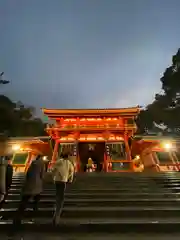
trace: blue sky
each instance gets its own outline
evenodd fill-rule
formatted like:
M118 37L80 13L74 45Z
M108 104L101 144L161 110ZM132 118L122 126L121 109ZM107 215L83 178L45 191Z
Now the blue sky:
M171 58L180 46L180 17L179 13L180 5L180 0L0 0L0 71L5 71L6 78L11 79L11 84L0 88L0 93L6 94L16 101L20 100L26 104L35 106L38 112L41 107L54 108L76 108L125 107L137 105L144 105L152 101L155 93L159 91L161 86L159 80L166 67L171 63Z

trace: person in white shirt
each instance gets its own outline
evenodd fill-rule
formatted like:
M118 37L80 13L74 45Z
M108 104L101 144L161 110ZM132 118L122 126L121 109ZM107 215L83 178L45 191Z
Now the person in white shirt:
M68 154L66 153L64 154L62 154L60 159L57 160L52 169L52 173L54 181L56 188L56 200L55 211L54 215L53 220L54 225L58 225L60 221L60 218L63 206L64 200L64 195L67 183L72 183L74 175L74 166L72 162L68 159Z

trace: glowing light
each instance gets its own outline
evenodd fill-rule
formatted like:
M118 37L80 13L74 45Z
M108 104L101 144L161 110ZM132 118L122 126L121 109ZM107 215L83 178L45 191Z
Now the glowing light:
M69 137L64 137L60 138L60 141L74 141L76 139Z
M64 119L64 122L75 122L77 120L73 118L69 118L71 119Z
M118 137L117 135L116 139L119 140L123 140L123 138L122 137Z
M20 150L21 146L16 144L17 145L13 145L12 148L15 152L16 151Z
M43 160L47 160L47 156L43 156L42 160L43 158Z
M115 140L115 137L109 137L109 140Z
M80 140L86 140L86 138L84 137L80 137Z
M172 144L170 143L164 143L163 146L166 150L170 150L172 148Z
M70 137L68 137L68 140L76 140L74 138Z
M137 155L136 154L135 159L139 160L141 158L139 157L141 156Z
M85 139L90 140L96 140L96 137L88 137Z
M105 138L101 137L98 137L98 140L103 140Z

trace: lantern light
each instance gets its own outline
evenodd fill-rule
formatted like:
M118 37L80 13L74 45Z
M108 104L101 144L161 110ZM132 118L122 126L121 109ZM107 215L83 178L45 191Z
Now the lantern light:
M136 160L139 160L140 158L139 154L138 156L137 154L135 157Z
M164 142L163 146L166 150L170 150L172 148L172 144L169 142L165 143Z
M12 148L15 152L16 151L20 150L21 146L17 144L15 145L13 145Z

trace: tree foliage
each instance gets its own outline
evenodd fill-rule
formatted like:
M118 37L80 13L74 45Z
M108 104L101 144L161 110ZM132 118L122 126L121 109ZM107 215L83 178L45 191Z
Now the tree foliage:
M17 104L13 102L7 97L3 95L0 95L0 133L6 133L10 136L36 136L45 135L44 128L45 127L43 123L40 119L33 117L34 109L31 107L25 107L22 103L18 102Z
M137 120L137 124L139 128L139 132L142 132L146 130L144 129L151 129L153 126L153 122L157 123L158 124L163 124L167 126L167 129L171 129L171 131L178 131L176 130L180 128L180 48L172 58L172 62L171 66L166 69L163 75L160 80L162 84L162 89L163 93L161 94L156 94L155 97L154 101L146 107L146 109L141 112Z

